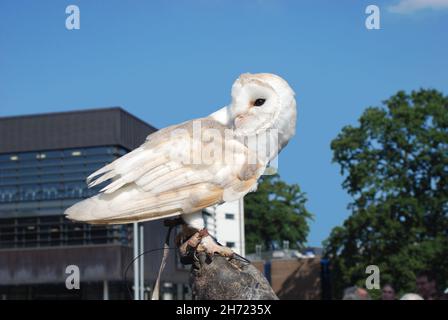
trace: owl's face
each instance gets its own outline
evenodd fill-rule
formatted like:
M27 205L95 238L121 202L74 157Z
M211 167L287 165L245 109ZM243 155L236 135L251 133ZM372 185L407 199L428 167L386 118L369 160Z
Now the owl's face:
M236 80L232 88L232 103L230 107L230 115L233 120L234 131L238 135L249 135L258 134L263 131L268 129L275 128L287 134L289 139L295 133L296 111L296 104L293 91L285 80L273 74L260 73L262 74L243 74Z

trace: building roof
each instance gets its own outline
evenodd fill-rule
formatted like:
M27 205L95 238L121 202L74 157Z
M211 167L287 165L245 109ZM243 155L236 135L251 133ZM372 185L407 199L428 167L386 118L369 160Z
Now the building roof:
M134 149L144 142L146 137L157 129L134 116L119 107L108 108L29 115L6 117L0 117L0 153L7 153L87 147L110 145L118 145L130 150Z

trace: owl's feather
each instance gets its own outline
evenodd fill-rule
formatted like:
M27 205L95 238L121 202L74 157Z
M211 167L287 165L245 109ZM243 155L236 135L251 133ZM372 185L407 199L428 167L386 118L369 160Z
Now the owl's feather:
M169 216L194 212L215 204L240 198L250 190L264 169L263 164L257 164L256 169L247 167L245 158L250 151L239 140L225 142L233 145L234 156L242 158L241 163L226 163L222 161L214 162L208 165L203 163L198 164L184 163L181 158L177 159L172 157L171 153L174 149L180 151L184 155L193 155L195 142L201 144L204 149L206 142L195 139L192 132L193 120L177 126L165 128L149 136L146 142L136 149L95 172L86 179L91 187L111 179L111 183L104 187L98 195L80 202L66 210L66 214L69 219L98 224L122 223L151 220ZM202 132L212 128L221 131L227 128L212 118L208 117L194 120L200 123ZM182 129L188 135L174 135L175 129ZM223 142L218 139L211 142L218 144Z
M198 228L197 218L193 213L210 206L221 203L241 199L246 193L256 190L257 180L264 171L269 161L273 159L287 143L295 133L296 109L294 93L285 80L273 74L243 74L237 79L232 87L232 101L230 105L219 110L207 117L189 121L160 130L148 136L145 142L138 148L91 174L86 180L90 188L110 181L98 195L80 202L67 209L65 213L69 219L98 224L111 224L144 221L183 214L190 214L188 220ZM261 155L242 139L249 136L259 137L267 132L272 137L270 129L278 130L278 142L273 149L275 153ZM203 150L210 147L225 152L231 151L231 162L227 157L209 162L182 161L190 158L199 151L198 145ZM219 138L211 140L202 139L202 135L211 129L219 133ZM199 122L201 135L197 136L193 132ZM262 105L253 103L259 99L263 101ZM226 130L232 132L230 136L225 135ZM173 150L178 154L173 157ZM184 134L176 134L180 131Z

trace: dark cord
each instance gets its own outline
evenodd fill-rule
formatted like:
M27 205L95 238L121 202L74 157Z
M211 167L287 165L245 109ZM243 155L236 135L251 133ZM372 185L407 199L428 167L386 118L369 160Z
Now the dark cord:
M124 280L128 293L132 300L133 298L133 296L129 285L127 279L127 273L129 268L133 263L134 261L139 259L142 255L153 252L158 251L166 249L162 247L163 248L158 248L145 251L142 253L141 253L136 257L131 260L131 263L130 261L125 269L123 276L123 282ZM166 248L170 250L174 249L178 249L176 248Z

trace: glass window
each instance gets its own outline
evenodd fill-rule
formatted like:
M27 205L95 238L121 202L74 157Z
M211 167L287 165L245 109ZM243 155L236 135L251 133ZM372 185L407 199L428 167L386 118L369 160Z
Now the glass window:
M5 169L1 168L0 173L0 177L13 177L18 175L19 171L15 168L9 169Z
M59 216L63 213L64 210L62 208L56 207L54 208L42 208L39 210L39 214L42 215Z
M31 191L28 190L39 190L39 192L41 191L39 184L30 184L28 185L24 185L18 186L17 195L17 201L26 201L26 199ZM40 193L38 194L39 200L41 196L41 194Z
M50 159L58 158L62 158L64 154L63 155L63 151L56 150L58 151L49 151L45 152L46 156L46 161L48 161Z
M107 166L107 162L101 162L99 163L89 163L85 165L85 168L87 172L91 172L92 173L105 166L106 164Z
M45 167L41 167L39 171L41 175L54 174L61 174L63 170L63 167L61 166L47 166Z
M234 248L235 246L235 242L226 242L226 246L229 248Z
M61 191L62 187L60 184L54 183L51 183L47 184L43 184L42 187L42 199L47 200L52 200L59 199L61 196Z
M0 185L5 185L3 186L10 185L14 185L18 183L18 181L17 177L4 177L0 178Z
M91 226L90 237L92 243L103 243L107 242L107 237L108 235L107 230L108 229L103 226Z
M66 208L71 206L80 201L78 200L80 199L63 199L61 202L61 207L65 209Z
M46 174L41 176L39 181L42 183L58 183L62 181L62 174Z
M60 200L46 200L44 201L40 201L38 204L40 210L42 211L51 210L55 210L54 213L61 213L63 208L62 207L62 201Z
M110 155L93 155L88 157L85 159L89 162L110 162L116 159L114 157Z
M225 219L229 220L233 220L235 219L235 215L232 213L226 213L225 215Z
M48 166L61 165L63 162L64 161L60 158L46 158L46 159L36 162L36 166L37 165L41 167ZM29 165L30 163L29 161L28 163L24 163L24 165Z
M28 153L28 152L26 153L20 153L19 157L21 161L28 161L32 160L35 161L38 154L37 152L32 152Z
M0 202L10 202L14 201L17 195L17 188L13 187L9 187L11 188L0 188Z
M86 230L89 226L84 224L76 223L68 223L66 226L66 232L67 240L71 245L82 244L86 238Z
M108 162L112 161L113 157L105 155L100 155L102 156L82 157L76 157L68 158L64 159L64 165L81 164L89 164L99 162Z
M23 194L23 199L20 200L29 201L33 201L40 200L40 198L41 188L37 186L32 186L32 185L27 188L24 189Z
M112 147L96 147L92 148L88 148L84 149L85 154L89 156L94 155L98 155L109 154L109 155L114 153L114 148Z
M10 162L5 162L1 163L0 168L3 169L17 168L18 167L20 162L18 161L8 161Z
M86 167L87 166L83 163L78 163L76 164L64 164L63 168L64 172L75 172L84 171Z
M10 160L11 154L1 154L0 157L0 162L9 162Z
M15 204L16 208L18 211L37 210L39 209L39 202L37 201L21 201Z
M17 182L19 184L28 184L32 183L34 184L42 182L40 176L36 175L23 175L25 176L20 176Z
M62 175L61 176L62 181L82 181L84 182L87 176L86 176L84 172L75 172L71 173L65 173Z
M65 198L82 198L85 186L85 184L83 183L66 183L65 185L64 183L65 194Z
M130 237L130 230L129 226L93 226L85 224L71 222L61 215L62 211L56 212L57 208L53 210L38 211L38 215L44 213L48 215L42 216L4 218L0 219L0 247L4 248L25 247L71 245L87 244L96 243L100 244L107 243L126 242Z
M38 175L39 173L39 168L35 165L30 165L26 167L21 167L16 170L17 174L20 175Z

